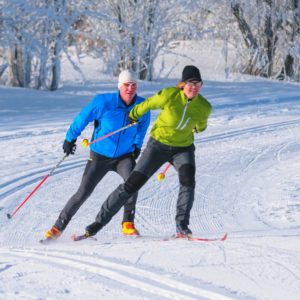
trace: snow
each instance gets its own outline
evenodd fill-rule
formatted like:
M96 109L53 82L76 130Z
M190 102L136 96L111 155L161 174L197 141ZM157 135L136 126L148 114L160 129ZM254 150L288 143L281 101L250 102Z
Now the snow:
M101 79L87 77L87 81L83 84L72 78L72 70L65 69L65 85L57 92L48 92L14 88L0 87L0 159L1 163L0 204L0 299L236 299L298 299L300 291L300 171L300 85L246 77L234 80L224 79L222 67L213 79L214 70L205 67L201 69L204 80L203 95L207 97L214 107L207 130L195 138L197 171L196 198L191 216L191 228L195 236L216 237L228 232L228 239L224 242L199 243L180 240L163 241L164 237L174 234L174 221L178 182L176 172L170 167L163 182L158 182L154 175L140 192L137 209L136 225L142 234L142 238L129 238L121 236L122 209L97 236L97 241L88 240L75 243L70 240L71 234L83 232L86 225L91 223L106 197L122 181L115 173L109 173L74 217L61 238L51 245L42 245L38 241L54 222L68 199L77 190L89 152L80 146L80 141L91 134L92 127L88 127L79 140L76 155L69 157L28 201L10 221L5 214L12 213L49 171L63 157L62 146L66 130L74 117L87 102L97 93L116 90L116 79L103 74L97 74L98 64L89 59L85 72L90 70ZM181 66L173 69L171 79L162 79L152 83L139 82L139 94L146 97L169 85L174 85L180 76ZM214 65L206 61L205 66Z

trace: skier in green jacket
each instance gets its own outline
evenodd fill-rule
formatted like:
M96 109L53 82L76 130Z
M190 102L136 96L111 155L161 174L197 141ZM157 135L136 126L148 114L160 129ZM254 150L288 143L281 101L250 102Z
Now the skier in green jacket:
M137 192L147 181L164 163L169 162L174 166L178 174L180 184L175 218L176 224L176 232L178 237L191 237L192 233L189 227L190 212L192 208L194 200L195 180L195 158L194 133L200 132L205 130L207 126L207 121L211 111L211 104L203 97L199 93L203 83L199 69L194 66L187 66L183 69L181 81L174 87L166 88L137 105L130 112L129 117L134 122L138 122L139 119L150 110L160 109L160 113L157 118L151 130L151 136L143 153L136 166L125 182L112 192L103 204L100 211L96 217L96 221L86 227L85 238L94 235L110 221L112 217L116 214L129 198Z

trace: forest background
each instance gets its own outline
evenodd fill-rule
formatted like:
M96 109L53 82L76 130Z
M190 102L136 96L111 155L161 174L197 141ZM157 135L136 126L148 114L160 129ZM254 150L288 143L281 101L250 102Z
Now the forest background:
M225 79L234 74L246 74L288 81L300 82L300 0L233 0L229 1L191 0L100 0L31 0L27 1L15 0L0 0L0 84L46 90L57 90L61 84L61 66L62 58L67 58L84 82L85 76L80 67L79 58L89 56L100 60L103 73L116 76L123 69L129 69L135 72L139 79L153 81L163 76L168 77L176 63L166 65L162 58L164 54L176 53L176 57L185 55L176 49L181 41L190 42L198 47L213 47L217 42L223 58ZM160 58L160 68L154 69L154 63ZM230 49L234 49L234 59L229 59Z

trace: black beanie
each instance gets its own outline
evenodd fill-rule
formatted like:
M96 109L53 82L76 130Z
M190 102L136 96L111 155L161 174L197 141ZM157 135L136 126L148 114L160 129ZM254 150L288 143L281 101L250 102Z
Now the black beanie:
M182 79L181 81L183 82L195 80L202 82L202 80L200 72L198 68L194 66L190 65L186 66L185 66L182 73Z

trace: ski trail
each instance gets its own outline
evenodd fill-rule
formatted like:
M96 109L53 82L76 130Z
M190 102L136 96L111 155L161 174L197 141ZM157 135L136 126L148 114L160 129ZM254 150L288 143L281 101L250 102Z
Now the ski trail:
M278 130L278 129L292 126L299 126L300 124L300 119L297 119L293 120L289 120L289 121L273 123L256 126L246 128L238 130L234 130L227 132L219 134L212 135L207 137L201 137L201 135L198 139L196 135L195 142L200 143L204 143L222 140L225 140L229 138L237 137L241 136L245 134L249 134L265 132L270 132Z
M112 280L145 292L155 295L160 299L164 298L169 299L179 299L186 300L199 299L230 300L234 298L223 295L197 287L189 285L167 277L162 274L124 264L112 262L99 257L89 256L81 254L77 256L74 252L48 251L41 251L33 249L11 249L8 251L0 248L0 253L6 257L8 256L12 256L29 259L49 264L51 262L57 265L65 266L69 268L73 268L81 271L88 272L104 276Z
M54 129L48 130L43 130L33 131L32 128L25 130L27 129L22 129L17 132L15 132L12 134L8 134L0 136L0 142L5 141L3 142L8 142L11 140L21 139L25 138L29 139L30 138L35 138L40 136L45 137L43 136L47 136L47 137L63 133L65 133L65 124L61 124L63 125L55 125L58 126ZM40 129L39 128L38 125L36 128Z
M48 171L52 169L53 168L45 169L44 169L36 171L31 170L29 174L25 174L19 177L13 179L9 181L2 184L1 183L0 189L1 193L0 194L0 200L2 200L13 194L34 184L39 182L40 181L46 176ZM52 177L58 174L73 170L74 169L81 168L86 164L86 160L80 160L75 162L69 163L67 165L63 165L60 169L56 170L52 176L50 177Z
M206 162L207 167L200 165L201 171L198 180L200 188L196 190L197 198L201 199L200 203L195 200L195 208L192 212L202 212L199 216L198 227L202 226L206 231L219 231L218 226L223 227L226 222L226 215L230 220L231 226L236 227L247 228L247 219L251 223L256 222L259 229L269 224L261 218L269 215L259 216L260 211L266 212L265 208L269 208L270 214L274 219L277 214L280 218L280 212L274 214L270 203L270 209L266 204L271 202L259 196L265 188L259 186L257 180L258 176L263 177L269 170L275 174L273 169L284 168L284 154L288 153L297 155L297 146L299 150L297 130L291 133L290 129L299 126L299 119L285 122L280 122L233 131L227 134L228 140L226 143L226 133L209 137L210 141L215 137L223 143L224 150L216 150L215 163ZM291 219L291 212L294 208L293 215L295 220L297 216L296 208L290 205L286 217ZM290 135L284 135L285 139L279 138L281 132L285 132L290 131ZM283 209L287 207L288 201L286 205L277 209ZM271 143L267 142L272 138L275 142ZM235 144L239 144L239 149L235 149ZM198 151L201 153L202 145ZM211 149L208 144L206 149ZM264 135L264 139L261 139L261 135ZM244 193L251 190L252 193ZM204 138L203 143L208 140ZM261 201L265 207L262 208ZM282 167L278 164L282 162ZM201 154L199 156L201 160Z

